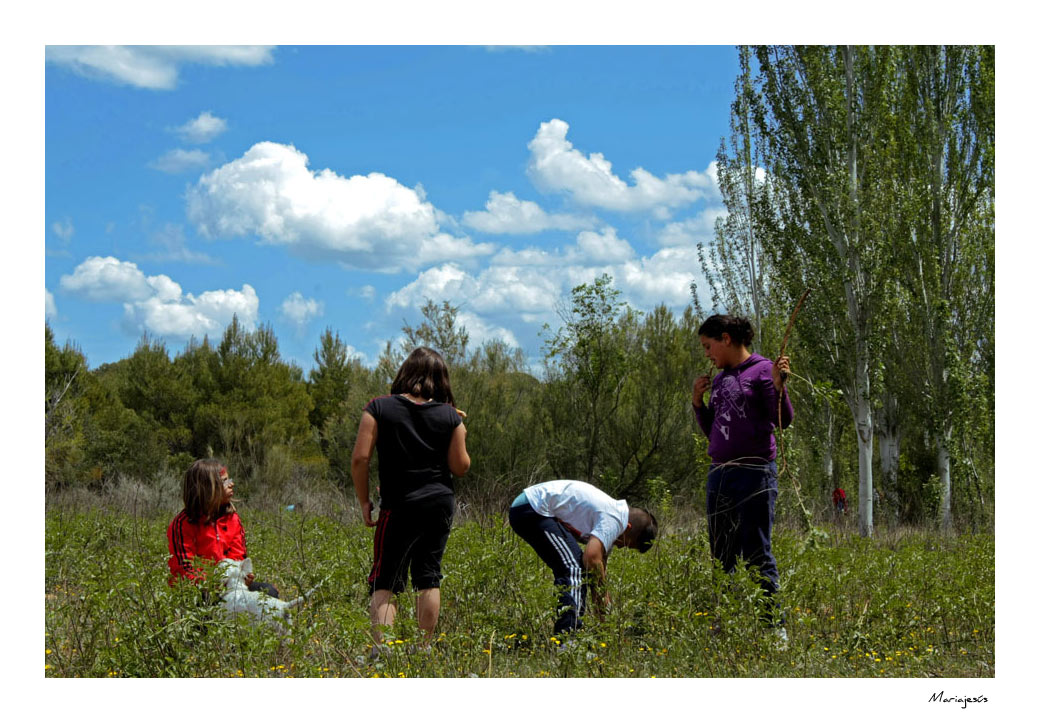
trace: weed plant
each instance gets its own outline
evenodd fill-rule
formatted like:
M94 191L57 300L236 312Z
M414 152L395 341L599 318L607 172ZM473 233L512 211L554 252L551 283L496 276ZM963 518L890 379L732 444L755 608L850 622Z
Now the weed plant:
M244 619L227 619L201 599L218 594L212 576L203 586L167 585L165 528L173 514L50 506L46 523L45 673L57 677L333 677L989 677L994 675L994 535L951 536L925 530L900 530L867 540L835 530L823 545L807 547L798 532L781 529L774 535L789 642L786 650L777 649L775 636L758 622L761 593L748 571L726 576L713 566L701 529L667 530L648 555L617 549L608 562L614 607L601 621L591 616L569 644L552 634L555 597L548 569L507 526L503 514L459 515L444 558L441 617L436 641L429 650L418 649L413 595L403 594L387 656L369 663L367 572L371 563L372 531L358 523L295 511L242 511L258 579L273 582L287 599L330 575L317 594L295 611L291 632L284 637Z

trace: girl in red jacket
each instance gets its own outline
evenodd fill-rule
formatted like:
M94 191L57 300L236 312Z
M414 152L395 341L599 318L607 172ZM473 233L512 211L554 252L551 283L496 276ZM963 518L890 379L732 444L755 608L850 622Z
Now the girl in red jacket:
M227 468L215 459L196 460L185 474L182 489L184 508L172 521L167 530L168 544L171 555L168 562L171 571L170 586L179 578L194 580L205 577L203 565L210 566L226 558L241 560L247 556L243 525L232 502L234 483L228 476ZM252 573L245 578L250 590L262 590L272 597L278 597L278 590L269 583L256 582Z

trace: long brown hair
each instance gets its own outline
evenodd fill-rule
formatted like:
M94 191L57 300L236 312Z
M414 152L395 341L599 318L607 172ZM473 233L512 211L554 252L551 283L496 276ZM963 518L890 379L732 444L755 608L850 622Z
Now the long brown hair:
M224 490L220 474L226 468L218 459L198 459L191 465L185 474L182 487L182 492L185 515L193 522L209 522L214 521L224 514L234 511L234 505L222 505Z
M391 394L408 394L456 406L450 384L448 368L444 360L439 353L429 347L418 347L409 355L400 368L391 386Z

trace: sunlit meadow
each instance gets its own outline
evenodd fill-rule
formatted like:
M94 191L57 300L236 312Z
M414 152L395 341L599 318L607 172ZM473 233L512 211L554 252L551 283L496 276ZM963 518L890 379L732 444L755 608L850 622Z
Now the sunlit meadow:
M775 539L789 642L785 650L756 620L757 588L747 573L725 576L712 568L702 519L694 512L662 514L663 536L648 555L617 549L608 561L613 608L601 621L592 616L571 645L552 635L554 595L548 570L506 524L504 514L461 509L444 558L443 602L437 640L428 651L416 646L413 597L404 594L387 656L369 662L366 577L371 559L372 534L345 503L310 504L290 511L283 506L240 507L258 579L274 582L286 599L329 575L317 594L295 611L290 633L284 638L245 619L225 619L200 602L199 591L188 585L167 587L165 527L175 511L160 503L132 504L122 500L50 503L46 519L45 674L57 677L642 677L988 677L994 676L994 535L945 536L930 530L880 530L872 541L856 536L853 527L827 523L828 538L810 547L797 529L778 529ZM695 510L695 504L676 500L675 510Z

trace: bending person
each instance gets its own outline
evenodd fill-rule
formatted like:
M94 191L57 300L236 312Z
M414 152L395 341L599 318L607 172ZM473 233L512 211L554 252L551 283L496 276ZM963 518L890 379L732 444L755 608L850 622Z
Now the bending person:
M554 633L568 632L581 628L581 616L586 612L588 587L591 581L594 612L601 616L611 599L606 586L607 558L613 546L634 548L645 554L657 536L657 520L643 508L629 508L625 500L616 500L592 485L581 481L555 480L528 487L514 500L509 512L509 522L514 531L529 544L552 571L559 591L558 617L554 626ZM578 542L586 543L583 552Z

